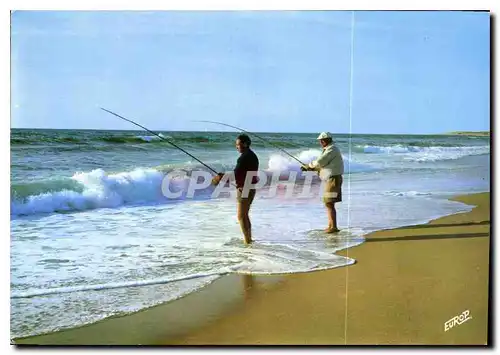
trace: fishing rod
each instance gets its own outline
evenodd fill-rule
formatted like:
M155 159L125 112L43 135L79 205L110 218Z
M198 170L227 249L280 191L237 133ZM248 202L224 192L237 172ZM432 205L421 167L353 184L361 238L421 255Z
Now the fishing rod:
M206 164L188 152L162 136L133 121L115 113L111 111L101 107L101 109L113 115L140 127L146 131L156 136L164 141L165 141L186 154L197 161L217 175L219 175L219 173L211 167Z
M294 156L287 152L287 151L276 145L264 138L260 136L255 133L247 131L241 128L224 123L215 121L201 120L193 121L195 122L201 122L218 124L236 129L247 133L253 135L258 138L268 143L276 148L280 150L298 162L302 165L307 165Z

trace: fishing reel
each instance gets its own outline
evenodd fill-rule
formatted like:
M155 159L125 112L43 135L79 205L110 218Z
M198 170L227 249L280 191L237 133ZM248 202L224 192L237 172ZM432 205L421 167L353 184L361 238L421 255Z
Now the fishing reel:
M213 185L217 186L220 182L223 177L224 177L224 173L219 173L213 177L212 180L212 185Z

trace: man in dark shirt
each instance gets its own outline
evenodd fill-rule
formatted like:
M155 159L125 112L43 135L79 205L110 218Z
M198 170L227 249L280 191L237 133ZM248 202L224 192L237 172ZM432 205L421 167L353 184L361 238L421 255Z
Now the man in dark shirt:
M259 160L255 153L250 149L251 141L250 137L245 134L240 134L236 140L236 148L241 155L238 159L234 172L237 190L237 199L238 203L237 214L238 220L244 236L244 240L246 244L250 244L252 242L251 229L251 223L249 217L249 211L256 193L256 188L244 189L245 181L248 172L253 172L257 173L259 166ZM220 174L214 178L213 182L218 185L224 174ZM256 184L259 178L255 175L252 179L252 184Z

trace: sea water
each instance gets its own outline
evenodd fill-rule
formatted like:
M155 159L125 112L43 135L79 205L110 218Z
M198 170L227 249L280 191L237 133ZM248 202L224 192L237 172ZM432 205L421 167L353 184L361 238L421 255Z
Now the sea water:
M157 137L134 131L50 130L12 129L11 135L11 337L40 334L91 323L107 317L130 313L176 298L198 289L227 273L250 273L259 274L292 273L347 266L355 260L335 255L335 251L363 243L363 235L372 231L425 222L447 214L468 211L471 207L447 199L457 194L490 191L490 137L407 135L335 135L335 141L344 156L345 170L342 203L337 205L340 235L328 236L310 231L327 227L326 214L319 195L303 199L296 194L286 199L287 179L291 171L300 175L300 164L273 146L254 137L253 148L260 160L260 167L270 176L274 173L281 174L276 196L269 198L270 185L259 190L251 211L255 244L245 247L237 220L235 199L230 197L211 198L209 186L194 198L167 199L162 193L161 185L165 174L180 169L188 172L204 168L196 161ZM234 147L235 132L161 132L162 136L173 141L219 172L233 169L238 154ZM262 137L307 163L316 158L321 152L315 134L261 133ZM312 190L318 193L319 183L315 180ZM180 180L178 188L185 188Z

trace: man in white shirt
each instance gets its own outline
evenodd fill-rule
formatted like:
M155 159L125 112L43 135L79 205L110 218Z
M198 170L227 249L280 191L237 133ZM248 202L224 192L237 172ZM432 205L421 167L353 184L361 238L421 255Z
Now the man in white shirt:
M325 186L325 192L327 195L323 195L323 200L327 209L328 221L328 226L325 230L326 233L335 233L339 232L336 215L335 203L342 201L342 189L341 189L343 180L342 176L344 172L344 165L342 155L337 146L333 144L333 140L331 134L327 132L323 132L317 137L323 149L322 154L314 161L308 165L301 166L302 171L319 171L319 175Z

